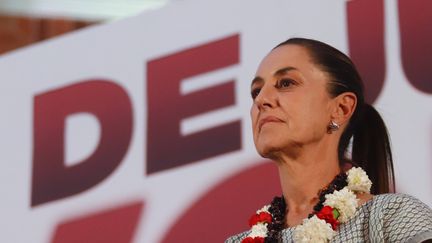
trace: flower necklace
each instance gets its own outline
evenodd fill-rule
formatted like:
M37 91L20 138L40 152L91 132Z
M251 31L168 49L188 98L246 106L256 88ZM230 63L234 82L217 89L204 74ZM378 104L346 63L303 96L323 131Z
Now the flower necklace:
M358 167L353 167L345 173L339 173L327 188L319 191L319 202L314 206L313 211L303 223L295 228L293 237L295 242L328 242L335 234L340 223L346 222L353 217L358 207L358 200L355 194L365 193L369 193L372 183L369 179L365 171ZM267 243L276 242L279 237L279 232L284 228L285 224L286 203L283 197L275 197L270 204L265 206L259 210L249 219L250 233L242 241L242 243Z

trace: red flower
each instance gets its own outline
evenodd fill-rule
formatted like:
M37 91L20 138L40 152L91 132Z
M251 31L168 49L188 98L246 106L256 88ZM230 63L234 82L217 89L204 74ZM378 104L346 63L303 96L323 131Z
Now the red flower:
M257 224L258 223L266 222L267 223L271 223L272 219L272 215L266 212L261 212L258 214L254 214L249 220L249 226L252 227L252 226Z
M339 224L339 222L335 219L333 211L335 210L331 207L329 206L325 206L316 214L317 216L317 217L324 220L332 226L333 230L336 230Z
M242 243L254 243L254 239L250 237L248 237L244 238L241 242Z
M254 238L250 237L246 237L248 238L244 238L241 242L242 243L264 243L264 238L262 237L256 237Z

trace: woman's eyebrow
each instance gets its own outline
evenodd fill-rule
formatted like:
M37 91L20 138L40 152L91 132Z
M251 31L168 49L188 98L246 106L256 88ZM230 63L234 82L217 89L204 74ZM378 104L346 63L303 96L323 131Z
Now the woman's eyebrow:
M286 67L284 67L274 72L273 76L281 76L285 74L290 71L294 70L298 70L297 68L290 66ZM252 80L251 84L251 88L254 84L259 83L263 83L264 81L263 77L257 76Z
M251 85L251 87L255 85L253 84L259 83L263 83L264 81L264 79L258 76L257 76L252 80Z
M284 67L275 71L273 75L276 76L281 76L285 74L290 71L294 70L298 70L297 68L290 66L286 67Z

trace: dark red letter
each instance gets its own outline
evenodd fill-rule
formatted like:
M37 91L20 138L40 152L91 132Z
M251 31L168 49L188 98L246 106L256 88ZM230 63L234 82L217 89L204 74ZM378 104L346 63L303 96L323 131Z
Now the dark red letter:
M126 92L119 86L111 82L98 80L92 80L76 84L37 95L34 100L34 143L32 189L32 206L70 196L83 191L99 183L111 173L120 163L128 148L132 130L132 113L130 100ZM65 120L67 116L79 112L91 113L97 117L101 126L101 137L98 146L92 155L78 164L68 167L64 164L64 142Z
M265 162L244 170L226 179L209 190L200 198L180 215L161 242L164 243L181 242L194 243L214 243L223 242L228 236L233 235L244 230L247 226L247 220L254 211L267 203L265 198L270 198L281 194L281 189L276 168L271 163ZM265 178L265 180L257 180L257 178Z
M403 68L407 77L412 85L419 90L427 93L432 94L432 80L431 82L432 70L431 66L432 60L432 24L432 2L429 0L418 0L414 1L410 0L399 0L399 14L401 41L401 51Z
M147 68L148 81L147 85L148 109L148 120L147 131L148 135L147 146L147 174L171 168L232 151L238 150L241 146L240 135L240 120L217 127L185 136L180 135L180 123L182 119L235 104L235 87L233 81L210 88L185 95L180 95L180 85L183 79L239 63L239 36L236 35L150 61Z
M365 87L365 95L366 101L372 104L380 94L384 83L386 68L384 42L384 0L352 0L347 3L349 45L350 55L357 67L362 77Z
M51 242L54 243L75 243L80 242L103 243L130 243L133 239L143 206L143 202L138 202L116 208L107 210L64 222L57 226Z

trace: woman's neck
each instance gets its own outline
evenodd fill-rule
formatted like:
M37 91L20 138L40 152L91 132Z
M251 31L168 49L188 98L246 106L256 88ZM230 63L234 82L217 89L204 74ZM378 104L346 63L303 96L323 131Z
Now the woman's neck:
M299 224L308 214L312 212L313 207L318 201L318 192L330 183L340 171L337 153L331 153L317 149L300 153L294 158L281 154L278 158L278 167L282 190L287 206L289 213L287 216L287 224L290 226Z

